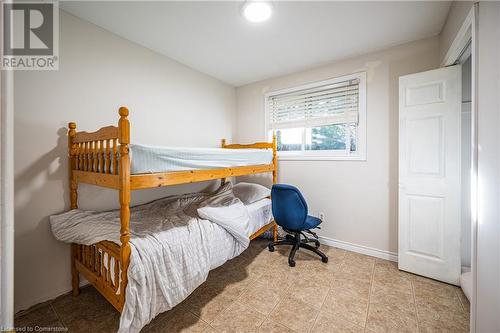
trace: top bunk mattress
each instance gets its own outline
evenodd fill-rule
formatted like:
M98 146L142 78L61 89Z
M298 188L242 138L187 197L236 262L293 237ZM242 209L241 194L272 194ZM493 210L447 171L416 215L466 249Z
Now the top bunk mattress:
M272 151L267 149L238 149L216 148L201 148L167 147L129 144L129 150L131 161L131 174L137 174L182 171L212 169L244 166L268 164L272 163L273 155Z

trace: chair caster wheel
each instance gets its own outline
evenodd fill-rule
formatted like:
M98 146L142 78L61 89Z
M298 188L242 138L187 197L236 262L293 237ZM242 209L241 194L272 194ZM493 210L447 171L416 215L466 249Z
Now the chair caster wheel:
M295 267L296 264L294 260L289 260L288 262L290 267Z
M268 245L268 248L269 252L274 252L275 251L275 247L272 245Z
M325 257L321 259L323 263L328 263L328 257Z
M320 246L320 243L321 242L317 241L315 243L315 247L317 250Z

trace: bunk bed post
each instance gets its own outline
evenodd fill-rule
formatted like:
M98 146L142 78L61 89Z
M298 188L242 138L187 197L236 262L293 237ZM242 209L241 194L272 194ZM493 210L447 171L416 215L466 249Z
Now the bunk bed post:
M224 138L222 139L221 140L221 148L225 148L226 146L226 139ZM226 178L221 178L221 186L224 185L225 181L226 183Z
M276 133L273 133L272 149L273 151L273 171L272 175L273 179L273 184L277 183L278 170L277 151L277 138ZM273 238L275 242L278 241L278 227L276 223L274 223L273 230Z
M277 152L277 139L276 134L273 134L272 148L273 152L273 184L276 184L277 182L278 169Z
M73 144L73 140L76 134L76 123L70 122L68 125L69 130L68 131L68 147L69 169L70 195L70 209L77 209L77 192L78 184L73 178L73 171L76 167L75 159L76 149L75 145Z
M76 168L76 161L75 157L76 153L76 148L73 142L74 138L76 135L76 123L70 122L68 125L68 146L69 168L70 197L70 209L77 209L77 195L78 183L73 176L73 172ZM76 268L75 259L77 255L77 245L73 243L71 245L71 265L72 287L72 292L73 296L78 296L80 292L79 287L79 273Z
M120 239L121 243L120 252L120 260L122 265L121 270L120 296L123 301L125 298L125 290L128 278L127 273L130 258L131 250L129 242L130 238L129 226L130 216L130 169L129 148L128 146L130 142L130 124L127 118L129 114L129 110L125 107L120 107L119 112L120 117L119 124L119 155L119 191L120 213L120 222L121 226L120 231Z

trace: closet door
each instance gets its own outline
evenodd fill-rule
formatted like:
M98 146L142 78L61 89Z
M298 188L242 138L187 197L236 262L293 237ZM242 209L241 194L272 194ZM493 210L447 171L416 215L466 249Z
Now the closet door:
M461 66L453 66L400 77L399 82L399 262L400 269L449 283L458 284L461 270L460 251L461 148Z

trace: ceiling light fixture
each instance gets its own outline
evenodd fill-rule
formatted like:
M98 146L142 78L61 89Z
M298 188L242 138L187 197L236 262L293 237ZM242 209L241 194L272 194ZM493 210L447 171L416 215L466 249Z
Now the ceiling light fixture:
M272 12L272 8L270 3L261 1L246 1L243 6L242 11L243 16L249 21L256 23L262 22L268 20L271 16Z

